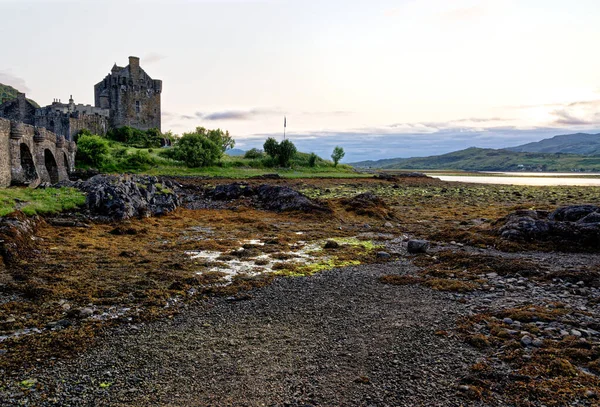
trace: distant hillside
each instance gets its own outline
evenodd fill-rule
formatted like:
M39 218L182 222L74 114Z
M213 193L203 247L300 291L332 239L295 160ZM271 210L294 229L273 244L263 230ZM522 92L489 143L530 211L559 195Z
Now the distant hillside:
M600 171L600 157L594 157L570 154L558 154L515 152L514 151L476 148L472 147L467 149L436 156L401 159L403 158L358 162L350 165L358 168L402 169L423 170L432 169L443 170L488 171Z
M234 149L227 150L226 153L230 156L242 156L245 154L245 150L244 150L233 148Z
M0 102L1 104L2 100L7 98L10 99L16 99L19 91L16 89L8 85L5 85L0 83ZM30 99L28 99L34 106L39 108L39 105L34 101Z
M561 153L587 155L600 155L600 134L596 134L576 133L578 134L559 135L552 138L546 139L540 141L509 148L507 150L518 152L549 153Z

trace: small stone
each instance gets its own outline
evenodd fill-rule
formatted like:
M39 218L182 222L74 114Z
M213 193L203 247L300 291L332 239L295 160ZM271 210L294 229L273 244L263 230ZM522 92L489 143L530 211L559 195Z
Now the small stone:
M92 316L94 312L92 308L87 307L79 310L79 316L83 318L86 318Z
M539 348L543 346L543 340L537 339L537 338L532 341L532 345Z
M394 228L394 225L390 222L386 222L384 225L385 228Z
M407 249L408 253L414 254L419 253L426 253L428 248L429 248L429 242L426 240L409 240L408 243Z
M521 343L522 345L528 347L526 346L531 346L533 341L531 337L527 335L526 335L521 338Z
M389 253L382 251L378 252L377 251L376 257L382 259L388 259L392 256Z
M570 334L577 337L581 337L582 335L583 334L579 331L575 329L572 329L570 332Z
M586 390L586 392L584 394L586 398L592 399L596 399L598 398L598 394L595 392L591 390Z
M331 240L329 240L325 243L324 248L327 249L335 249L340 247L340 245L338 242Z
M505 324L511 325L513 324L513 320L510 318L504 318L503 321Z

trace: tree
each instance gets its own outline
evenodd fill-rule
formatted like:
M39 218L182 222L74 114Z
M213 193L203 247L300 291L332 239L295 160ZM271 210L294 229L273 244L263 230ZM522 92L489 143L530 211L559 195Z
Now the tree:
M332 154L331 157L334 162L334 167L336 167L338 163L345 155L345 153L342 147L336 146L334 149Z
M208 139L217 145L221 149L223 153L228 149L232 149L235 145L235 141L230 135L228 131L223 132L220 128L215 130L208 130L207 135ZM196 129L196 132L200 132L197 130L204 129L202 127Z
M309 154L308 163L309 167L315 167L317 158L318 158L316 154L314 152Z
M282 141L279 145L279 153L278 157L279 163L283 168L289 166L290 160L296 155L297 151L296 147L291 141L286 139Z
M274 138L270 137L265 142L263 146L264 152L268 155L274 159L279 155L279 144Z
M200 167L213 165L223 154L221 147L206 137L206 135L196 132L194 133L185 133L172 149L171 154L172 158L183 162L189 167Z
M99 169L103 163L107 160L109 151L109 144L107 140L99 136L82 134L78 137L76 159L84 163L92 166Z

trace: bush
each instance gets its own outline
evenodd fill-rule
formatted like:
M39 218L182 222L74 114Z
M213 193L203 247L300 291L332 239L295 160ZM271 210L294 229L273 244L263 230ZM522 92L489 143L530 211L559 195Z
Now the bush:
M317 155L314 153L310 153L308 160L308 163L309 167L314 168L316 165Z
M336 146L334 149L332 154L331 157L334 163L334 167L337 167L338 163L345 155L345 153L342 147Z
M273 158L277 157L279 153L279 143L273 138L268 138L263 145L264 151L266 154Z
M216 144L201 133L185 133L173 148L171 148L168 153L162 154L163 156L184 162L186 166L194 168L213 165L216 161L220 159L223 153L221 147Z
M123 157L119 163L119 166L123 168L129 170L143 170L147 169L151 166L156 164L156 159L150 155L147 151L141 150L137 150L131 154L128 154Z
M139 148L145 148L160 147L163 139L164 138L158 129L153 128L145 131L136 129L128 126L125 126L120 128L110 130L107 134L106 137L111 140L120 142L126 145Z
M280 166L285 167L289 166L291 159L295 157L297 150L294 144L289 140L283 140L280 144L273 138L268 138L265 142L263 146L264 150L273 160L278 162Z
M76 155L76 159L80 162L98 168L100 168L104 162L108 159L109 148L109 144L107 140L99 136L93 135L79 135L77 145L78 149Z
M296 147L291 141L286 139L279 144L279 153L278 158L279 164L283 167L289 166L290 160L296 155L297 151Z
M244 157L244 158L249 159L259 159L264 157L264 153L262 150L255 148L253 148L245 152Z

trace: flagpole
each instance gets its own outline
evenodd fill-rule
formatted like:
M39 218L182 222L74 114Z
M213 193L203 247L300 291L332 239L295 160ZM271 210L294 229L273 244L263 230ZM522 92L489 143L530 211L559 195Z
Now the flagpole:
M286 139L286 116L284 116L284 140Z

